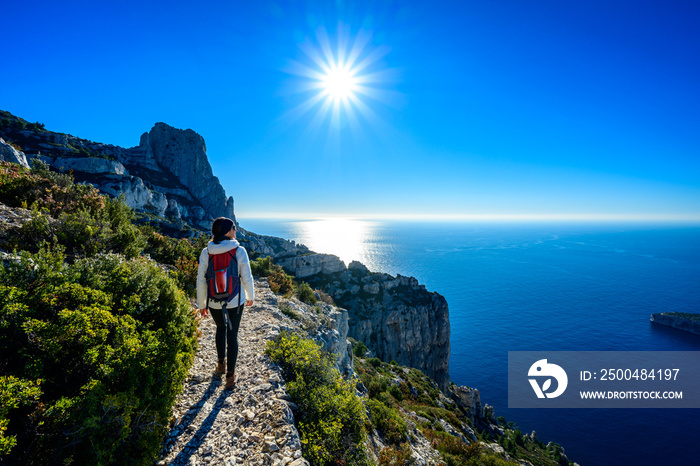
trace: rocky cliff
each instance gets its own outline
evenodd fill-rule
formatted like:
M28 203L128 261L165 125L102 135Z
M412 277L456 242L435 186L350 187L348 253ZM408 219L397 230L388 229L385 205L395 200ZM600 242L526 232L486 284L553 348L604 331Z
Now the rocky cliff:
M218 179L213 173L207 157L205 141L194 131L173 128L164 123L158 123L148 132L142 135L138 146L126 148L89 141L65 134L48 131L40 123L30 123L7 112L0 111L0 159L26 165L40 159L58 171L71 171L77 180L93 184L101 191L112 196L124 195L126 203L138 211L149 213L170 221L177 228L181 228L184 222L203 230L209 230L212 219L222 215L234 218L234 202L232 197L227 197Z
M659 324L675 328L681 330L700 335L700 314L674 313L656 313L651 315L650 321Z
M276 238L264 237L244 231L243 243L251 250L271 256L288 272L329 294L337 304L348 310L349 322L349 336L365 343L381 359L387 362L394 360L399 364L417 368L435 380L442 390L449 386L450 328L448 305L445 298L437 293L430 292L414 278L371 272L359 262L353 262L347 267L337 256L312 253L304 246Z
M443 296L429 291L414 278L369 272L358 263L352 263L348 269L339 272L323 273L307 278L310 284L324 290L339 304L348 309L350 320L350 336L367 344L384 361L395 361L399 364L417 368L435 380L442 390L449 386L450 328L448 305Z

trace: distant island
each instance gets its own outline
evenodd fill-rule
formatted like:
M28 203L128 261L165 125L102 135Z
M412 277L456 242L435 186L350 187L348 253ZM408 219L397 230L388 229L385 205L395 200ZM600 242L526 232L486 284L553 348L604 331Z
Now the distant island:
M672 327L681 330L700 335L700 314L696 313L665 312L663 313L655 313L651 315L650 321L659 324Z

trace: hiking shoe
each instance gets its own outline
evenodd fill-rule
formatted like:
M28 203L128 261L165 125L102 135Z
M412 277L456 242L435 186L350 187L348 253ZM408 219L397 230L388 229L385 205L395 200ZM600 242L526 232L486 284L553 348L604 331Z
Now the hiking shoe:
M226 384L225 389L228 390L233 389L237 381L237 377L235 373L234 373L229 376L226 376Z
M224 374L225 372L225 363L223 362L218 362L216 368L216 374Z

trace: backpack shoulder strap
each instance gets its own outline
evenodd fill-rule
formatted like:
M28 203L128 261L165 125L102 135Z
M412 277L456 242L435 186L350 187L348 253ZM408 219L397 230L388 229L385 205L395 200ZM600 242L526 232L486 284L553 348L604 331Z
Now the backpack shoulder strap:
M232 250L229 251L230 256L231 254L232 260L236 262L236 273L238 277L239 284L238 301L238 308L240 309L241 302L242 298L241 295L243 291L242 287L240 283L240 275L238 272L238 262L235 256L238 249L238 247L237 247Z

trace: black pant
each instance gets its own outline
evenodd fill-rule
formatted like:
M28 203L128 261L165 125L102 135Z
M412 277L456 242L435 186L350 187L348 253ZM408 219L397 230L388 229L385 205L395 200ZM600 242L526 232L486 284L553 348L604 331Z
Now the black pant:
M218 357L219 361L223 361L226 357L226 346L228 342L227 375L232 374L235 370L236 363L238 352L238 343L237 336L244 306L244 303L239 307L234 307L231 309L227 309L232 326L231 330L225 324L222 310L211 308L209 310L217 326L215 339Z

